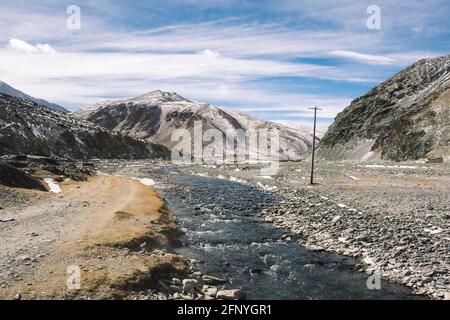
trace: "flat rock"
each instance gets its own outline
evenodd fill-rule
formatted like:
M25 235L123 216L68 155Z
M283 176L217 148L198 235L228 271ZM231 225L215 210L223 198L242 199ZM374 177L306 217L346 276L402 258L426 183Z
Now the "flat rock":
M222 284L227 282L227 280L225 279L220 278L208 275L203 275L202 280L203 278L204 283L210 285L215 285Z
M183 292L186 293L195 293L195 291L200 289L200 285L198 281L194 279L185 279L182 281L183 287Z
M204 291L205 297L210 297L215 298L217 296L218 290L217 288L213 287L209 288L208 288Z
M231 290L219 290L217 293L216 297L217 299L228 300L244 300L246 297L245 293L242 291L237 289L233 289Z

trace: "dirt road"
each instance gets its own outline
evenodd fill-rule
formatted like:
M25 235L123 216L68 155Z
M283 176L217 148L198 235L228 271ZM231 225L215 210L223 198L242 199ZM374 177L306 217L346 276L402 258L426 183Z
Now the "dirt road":
M173 215L165 207L163 200L149 187L137 181L125 178L106 175L98 175L85 182L65 182L61 184L62 193L48 193L36 191L21 191L0 190L2 203L0 213L0 240L2 244L0 255L0 298L32 299L37 298L49 299L62 298L133 298L143 291L159 286L159 280L186 273L188 269L187 263L180 257L171 253L172 242L177 232ZM14 203L14 197L20 197L21 206L8 206L8 203ZM77 278L79 270L81 288L77 289Z

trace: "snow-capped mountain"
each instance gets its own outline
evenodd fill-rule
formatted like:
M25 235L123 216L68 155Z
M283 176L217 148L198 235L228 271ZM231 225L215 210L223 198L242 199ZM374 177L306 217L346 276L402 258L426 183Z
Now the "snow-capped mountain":
M69 114L63 113L35 103L0 93L0 155L13 154L29 154L82 159L89 158L169 158L170 152L164 146L155 145L129 137L117 132L113 132L89 122L78 119Z
M36 103L37 104L46 106L54 110L64 112L64 113L68 113L69 111L61 106L53 103L51 103L45 100L33 97L14 88L2 81L0 81L0 93L19 98L31 101Z
M421 60L403 70L388 80L375 87L365 95L354 100L349 107L340 113L323 138L319 151L319 155L325 158L333 160L341 159L360 160L384 159L397 161L410 160L417 160L423 158L441 158L445 161L450 160L450 55L443 57Z
M76 117L87 120L104 127L141 139L166 146L171 149L178 143L171 140L174 129L187 129L192 135L194 128L194 121L202 121L203 131L212 128L217 129L224 134L229 131L242 129L246 134L250 127L256 130L264 128L279 131L279 148L281 159L301 159L309 154L312 143L312 131L305 128L296 128L266 121L259 120L249 115L236 110L188 100L175 93L164 92L157 90L131 99L101 102L82 110L75 112Z

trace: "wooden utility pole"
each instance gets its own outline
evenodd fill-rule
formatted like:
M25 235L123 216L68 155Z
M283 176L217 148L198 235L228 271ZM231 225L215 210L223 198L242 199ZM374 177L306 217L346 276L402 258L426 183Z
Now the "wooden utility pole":
M313 185L314 183L314 167L315 153L315 149L316 131L316 123L317 111L322 109L320 109L316 107L312 108L308 108L314 110L314 118L313 135L312 152L311 163L311 167L310 184Z

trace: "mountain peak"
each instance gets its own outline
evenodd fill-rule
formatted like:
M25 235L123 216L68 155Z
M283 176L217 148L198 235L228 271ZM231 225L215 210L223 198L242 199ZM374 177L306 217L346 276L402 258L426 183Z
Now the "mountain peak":
M131 99L134 102L149 103L175 102L178 101L190 102L188 100L174 92L165 92L161 90L155 90L144 94Z
M308 155L312 144L312 136L310 130L302 130L257 119L249 115L234 109L229 109L188 100L173 92L167 92L156 90L131 99L105 102L96 104L93 108L84 109L75 113L78 118L89 121L108 129L139 139L143 139L150 142L165 146L169 149L173 149L178 143L172 136L176 129L186 129L191 135L196 134L195 123L200 121L204 130L216 129L224 137L231 132L238 134L242 130L247 135L254 130L265 129L273 129L279 132L279 147L281 159L301 159ZM235 148L243 155L249 155L245 144Z

